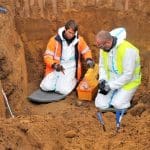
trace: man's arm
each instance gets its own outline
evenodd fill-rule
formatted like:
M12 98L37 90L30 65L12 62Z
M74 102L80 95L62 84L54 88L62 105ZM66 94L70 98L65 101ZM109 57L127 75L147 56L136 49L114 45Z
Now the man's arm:
M54 59L56 44L56 42L53 36L49 41L47 47L47 48L44 54L44 61L46 65L46 66L51 68L53 64L57 63L56 64L60 61Z
M108 80L107 77L106 71L104 67L104 58L102 56L102 52L100 49L99 63L99 80L106 80L107 81Z
M82 57L86 60L87 59L92 59L92 55L91 51L89 47L83 38L84 37L79 36L79 41L78 46L80 53L84 56Z
M115 80L108 82L111 89L113 90L121 88L123 86L132 80L133 75L135 67L136 58L137 56L136 51L131 48L130 48L126 50L126 53L123 60L123 71L122 75Z

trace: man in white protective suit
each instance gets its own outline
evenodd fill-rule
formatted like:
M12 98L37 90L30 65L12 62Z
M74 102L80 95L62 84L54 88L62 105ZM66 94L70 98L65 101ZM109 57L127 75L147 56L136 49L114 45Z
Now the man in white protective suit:
M134 46L126 40L126 30L123 28L116 28L110 32L106 31L101 31L97 33L96 38L96 44L99 49L100 47L99 68L99 90L95 100L95 104L98 109L103 110L109 110L110 107L114 107L116 109L125 109L129 108L131 104L130 103L132 98L141 82L141 72L140 61L139 50Z
M79 35L78 34L78 27L77 23L73 20L70 20L66 22L64 26L59 28L58 32L55 36L51 37L48 43L47 48L44 54L44 61L46 65L45 74L45 76L40 85L40 88L44 91L53 91L66 95L70 93L75 87L78 81L80 81L81 76L82 72L81 58L83 57L88 67L94 67L94 62L92 58L92 54L90 49L83 38Z

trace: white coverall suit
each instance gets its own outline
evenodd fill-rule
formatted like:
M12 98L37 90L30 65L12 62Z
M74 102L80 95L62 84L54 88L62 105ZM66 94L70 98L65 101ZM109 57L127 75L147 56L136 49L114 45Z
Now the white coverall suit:
M64 74L61 72L54 71L50 73L46 76L45 77L42 81L40 85L41 88L45 91L52 91L54 90L59 93L66 95L72 91L75 87L77 82L77 79L75 77L76 68L75 55L75 45L76 45L78 41L77 37L73 40L71 44L68 45L65 39L64 39L62 34L65 29L64 27L60 28L59 27L58 33L62 41L62 53L61 60L60 64L63 66L64 70ZM77 32L76 33L77 35Z
M105 109L110 107L111 106L112 106L117 109L124 109L130 107L130 102L137 88L137 87L133 89L129 90L124 90L122 87L127 83L131 81L133 77L133 73L135 68L135 62L138 56L138 54L132 48L128 48L123 59L123 73L120 75L119 75L115 72L116 68L116 61L115 57L117 48L118 45L122 43L125 38L126 40L126 32L124 28L118 28L113 30L109 33L113 36L117 37L117 41L116 45L112 48L108 54L108 60L109 60L108 64L110 73L110 77L109 80L107 79L106 70L105 71L103 60L101 56L101 51L100 49L99 66L99 76L100 74L99 80L101 80L103 79L107 81L111 89L111 91L106 95L104 95L98 92L97 96L95 100L95 104L97 108L101 109Z

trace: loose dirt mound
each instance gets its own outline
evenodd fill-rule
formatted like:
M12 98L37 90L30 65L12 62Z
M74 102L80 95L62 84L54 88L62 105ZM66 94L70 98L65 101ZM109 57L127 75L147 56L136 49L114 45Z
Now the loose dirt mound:
M139 148L144 150L149 148L149 144L148 140L150 137L149 132L150 120L148 111L145 111L139 115L140 114L127 113L124 117L122 121L122 126L120 132L118 133L115 132L115 114L111 113L105 113L103 116L105 123L106 129L105 133L102 128L96 117L96 111L93 103L86 103L82 106L78 107L71 101L75 101L75 96L72 96L63 101L56 103L39 106L35 106L30 109L34 111L29 115L19 116L14 119L1 120L1 124L0 129L1 135L0 139L2 148L11 149L24 149L22 150L31 149L47 149L45 150L53 149L51 150L59 149L74 150L81 149L85 150L87 149L91 150L108 149L129 149L133 148L138 150ZM36 113L36 115L32 114Z

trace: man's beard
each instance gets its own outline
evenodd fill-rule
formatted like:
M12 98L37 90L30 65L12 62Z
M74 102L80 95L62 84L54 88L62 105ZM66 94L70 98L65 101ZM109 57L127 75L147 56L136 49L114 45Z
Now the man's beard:
M105 48L104 46L103 50L106 52L110 52L111 48Z
M103 50L106 52L110 52L111 49L115 46L117 42L117 38L113 36L112 35L113 39L112 46L109 48L105 48L104 46Z

